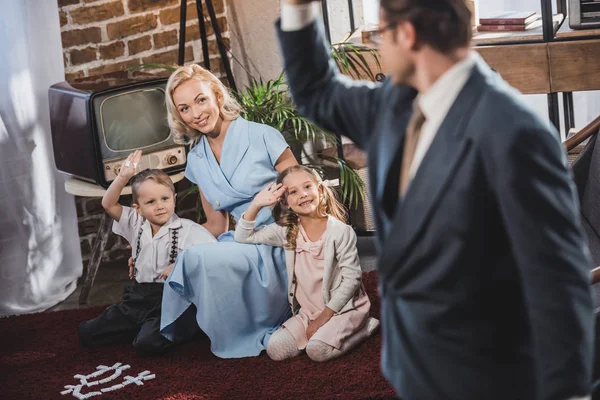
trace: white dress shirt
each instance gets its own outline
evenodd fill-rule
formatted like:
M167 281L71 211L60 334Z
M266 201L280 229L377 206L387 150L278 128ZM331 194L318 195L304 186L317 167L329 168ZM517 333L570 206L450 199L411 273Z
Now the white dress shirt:
M158 278L161 272L169 265L172 242L170 229L178 229L177 252L196 244L211 242L216 242L214 236L202 226L188 219L180 218L174 213L170 219L153 237L151 227L148 221L138 214L137 210L123 205L122 215L119 221L114 220L112 228L113 232L125 238L132 246L132 256L135 257L137 250L137 244L140 227L144 228L140 240L140 254L134 265L137 270L135 280L140 283L164 282Z
M425 121L421 128L421 131L409 173L409 179L412 180L447 114L469 77L476 59L479 55L472 50L469 55L463 60L456 64L447 71L423 94L419 94L415 100L418 104L425 117Z

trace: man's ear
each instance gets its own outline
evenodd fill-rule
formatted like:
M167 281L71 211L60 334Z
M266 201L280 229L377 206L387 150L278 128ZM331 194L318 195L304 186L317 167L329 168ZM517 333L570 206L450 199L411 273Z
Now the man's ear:
M406 50L410 50L415 51L419 49L419 46L417 41L416 32L414 25L409 21L403 21L398 23L397 27L395 30L396 37L395 38L397 43L401 43Z

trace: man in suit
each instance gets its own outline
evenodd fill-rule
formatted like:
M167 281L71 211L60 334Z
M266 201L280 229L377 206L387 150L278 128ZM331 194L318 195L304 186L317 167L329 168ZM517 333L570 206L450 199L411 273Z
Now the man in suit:
M380 292L382 300L383 372L404 400L589 399L593 348L593 314L588 275L591 266L580 224L575 192L557 132L521 101L519 93L508 85L470 47L470 13L464 0L380 0L380 55L390 77L382 84L356 82L340 75L332 62L310 0L283 0L278 32L290 89L300 112L330 131L346 135L369 154L371 197L378 229Z

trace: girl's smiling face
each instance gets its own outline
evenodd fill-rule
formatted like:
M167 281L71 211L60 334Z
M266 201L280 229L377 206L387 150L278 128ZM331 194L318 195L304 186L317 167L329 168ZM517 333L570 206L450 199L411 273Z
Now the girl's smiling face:
M318 208L321 201L322 193L322 189L313 176L303 171L296 171L287 175L282 182L287 188L285 196L285 205L297 214L304 216L318 216Z

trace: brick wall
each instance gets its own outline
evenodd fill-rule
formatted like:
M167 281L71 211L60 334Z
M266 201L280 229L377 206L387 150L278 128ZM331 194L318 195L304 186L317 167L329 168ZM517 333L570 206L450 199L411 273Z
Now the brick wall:
M180 11L180 0L58 0L66 80L111 73L125 70L131 66L143 63L177 64ZM102 213L101 199L76 197L80 240L84 265L89 261L91 247L97 231ZM195 0L188 0L187 9L185 63L200 63L203 58ZM186 180L176 185L178 196L177 215L196 220L196 199L191 195L182 201L183 194L190 186ZM126 259L131 252L125 248L128 243L112 233L103 256L104 261ZM220 77L224 76L216 39L211 24L207 21L208 44L212 70ZM212 0L225 44L229 47L229 31L224 0ZM204 14L208 19L208 13L203 3ZM124 196L121 201L129 202L128 196ZM166 72L154 71L160 75Z
M180 0L58 0L66 76L66 80L120 71L139 63L162 63L177 64L180 11ZM195 1L188 1L186 31L185 63L201 62L203 57ZM211 24L207 20L208 43L210 58L218 58L210 64L214 72L222 75L222 65L218 62L219 54L217 44ZM229 33L224 0L213 0L213 4L225 43L229 46ZM204 14L208 16L206 6L203 5Z

